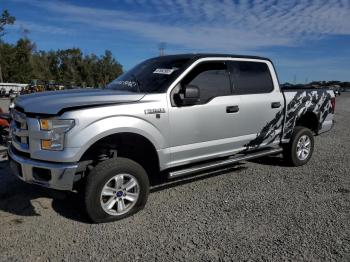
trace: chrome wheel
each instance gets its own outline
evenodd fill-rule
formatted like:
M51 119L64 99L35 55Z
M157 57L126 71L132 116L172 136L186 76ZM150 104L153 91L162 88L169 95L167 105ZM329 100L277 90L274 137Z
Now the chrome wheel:
M140 189L139 183L135 177L129 174L118 174L111 178L104 186L101 192L100 202L102 207L105 212L109 214L114 216L118 216L126 213L132 209L137 202L139 197Z
M302 135L299 139L297 143L296 152L297 150L297 156L299 160L303 161L308 158L309 154L310 156L311 148L311 142L310 138L306 135Z

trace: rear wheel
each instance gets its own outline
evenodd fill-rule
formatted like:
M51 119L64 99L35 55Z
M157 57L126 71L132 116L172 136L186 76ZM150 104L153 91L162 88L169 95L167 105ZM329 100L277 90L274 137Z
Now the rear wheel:
M312 155L314 148L314 139L312 131L307 128L299 126L295 126L290 142L284 147L284 153L283 151L284 158L289 165L296 166L300 166L306 164L310 159Z
M121 219L130 216L143 208L147 200L149 189L149 182L148 177L145 171L138 163L126 158L112 158L97 165L88 176L85 191L85 205L88 216L93 222L97 223L113 221Z

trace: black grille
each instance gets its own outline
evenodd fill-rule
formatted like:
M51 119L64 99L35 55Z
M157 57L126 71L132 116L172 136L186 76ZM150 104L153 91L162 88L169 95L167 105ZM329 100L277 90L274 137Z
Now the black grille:
M20 132L28 130L28 128L25 114L21 112L16 109L15 111L14 109L12 113L13 117L13 124L12 124L14 127L17 132L15 132L12 132L13 139L13 143L20 144L22 148L23 146L28 147L29 145L28 136L26 135L20 135L17 133L18 131L20 134Z
M21 123L17 121L14 121L15 125L16 128L21 129Z

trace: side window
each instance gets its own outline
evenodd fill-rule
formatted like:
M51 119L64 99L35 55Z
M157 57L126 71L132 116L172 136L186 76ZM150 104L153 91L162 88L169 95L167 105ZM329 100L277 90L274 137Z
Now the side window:
M228 73L227 66L225 62L205 62L198 65L182 80L181 85L182 90L186 85L193 85L198 87L200 91L200 104L206 103L210 100L215 97L229 95L231 94L230 81Z
M233 89L235 94L252 94L267 93L271 92L274 88L273 83L269 69L266 63L260 62L233 62L234 74L234 87Z

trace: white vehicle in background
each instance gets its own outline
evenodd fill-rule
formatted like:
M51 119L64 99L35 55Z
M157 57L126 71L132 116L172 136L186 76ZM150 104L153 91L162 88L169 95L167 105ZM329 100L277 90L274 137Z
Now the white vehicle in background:
M28 86L28 84L14 83L0 83L1 96L4 97L16 97L22 90L24 88Z

